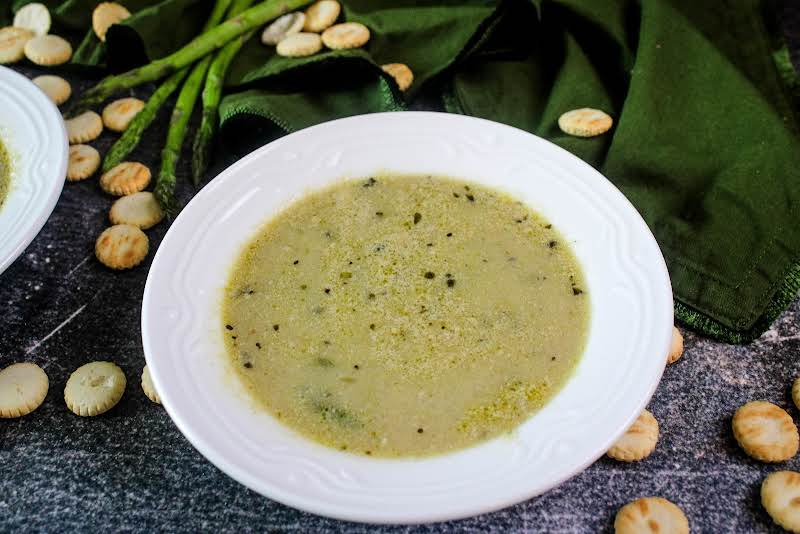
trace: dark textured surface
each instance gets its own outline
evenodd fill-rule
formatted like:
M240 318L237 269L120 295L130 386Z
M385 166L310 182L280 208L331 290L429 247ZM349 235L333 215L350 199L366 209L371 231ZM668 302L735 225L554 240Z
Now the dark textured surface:
M730 346L687 335L685 357L667 371L649 407L661 424L661 436L655 454L639 464L624 464L602 459L574 479L538 498L495 513L463 521L415 527L380 528L339 522L299 512L261 497L228 478L194 450L173 425L163 409L147 400L138 384L143 361L139 324L141 297L150 260L168 226L164 223L148 231L152 250L145 264L129 272L110 272L93 258L94 237L107 225L107 212L111 202L94 180L67 185L51 218L29 248L0 278L0 369L15 361L32 361L42 366L50 377L50 391L43 405L33 414L16 420L0 420L0 532L35 531L190 531L407 532L584 532L611 531L615 511L632 498L658 494L677 503L687 513L693 532L768 532L776 529L759 504L758 489L764 475L781 468L800 470L800 457L778 467L750 460L737 446L728 427L734 410L748 400L767 399L787 409L797 420L800 416L790 401L790 384L798 373L797 356L800 346L800 302L796 302L758 341L747 346ZM118 407L97 418L77 418L66 409L62 392L69 373L83 362L109 358L121 366L129 379L126 393ZM156 169L167 116L133 156ZM793 44L800 40L800 5L796 4L781 17ZM182 200L189 198L187 165L179 167ZM114 138L106 133L94 144L103 154ZM87 85L90 80L71 74L74 90ZM28 76L40 73L36 69L20 68ZM149 88L133 93L145 97Z

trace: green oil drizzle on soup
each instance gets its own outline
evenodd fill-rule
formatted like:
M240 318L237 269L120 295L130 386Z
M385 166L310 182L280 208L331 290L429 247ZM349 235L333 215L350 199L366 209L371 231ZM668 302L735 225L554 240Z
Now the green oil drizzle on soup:
M11 170L10 163L10 159L1 141L0 142L0 208L4 203L10 187Z
M543 217L505 194L476 185L443 177L387 175L340 183L296 201L264 226L236 260L225 290L222 325L228 356L253 398L279 420L305 436L329 446L361 454L386 457L430 455L460 449L513 430L552 398L569 378L583 351L589 323L588 293L580 267L564 238Z

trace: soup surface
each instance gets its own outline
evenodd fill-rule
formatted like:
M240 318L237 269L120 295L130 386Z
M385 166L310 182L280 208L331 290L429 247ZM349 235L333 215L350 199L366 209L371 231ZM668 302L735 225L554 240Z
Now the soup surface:
M1 141L0 143L0 206L1 208L7 196L10 185L10 178L11 172L10 163L10 159Z
M355 453L386 457L429 455L459 449L512 430L555 395L569 377L583 351L589 320L588 296L580 268L566 241L546 220L507 195L472 184L441 177L385 175L344 182L301 198L265 225L237 259L225 289L222 326L229 358L254 398L285 424L318 442Z

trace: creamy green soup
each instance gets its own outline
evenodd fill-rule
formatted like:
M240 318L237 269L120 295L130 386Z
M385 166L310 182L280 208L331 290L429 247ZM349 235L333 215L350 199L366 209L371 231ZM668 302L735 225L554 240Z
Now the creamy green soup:
M225 291L222 326L229 359L254 399L279 420L307 437L330 446L360 454L387 457L431 455L459 449L511 431L554 396L567 381L583 351L589 320L588 293L579 264L562 235L542 217L508 195L469 183L439 176L377 176L345 182L309 195L290 205L261 229L235 262Z
M4 203L10 187L10 179L11 175L10 158L1 141L0 142L0 208Z

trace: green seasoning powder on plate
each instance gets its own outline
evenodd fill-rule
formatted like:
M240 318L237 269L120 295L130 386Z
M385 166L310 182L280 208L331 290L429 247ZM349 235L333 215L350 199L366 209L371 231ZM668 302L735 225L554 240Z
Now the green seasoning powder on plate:
M10 159L1 141L0 143L0 207L3 205L9 190L10 184L10 175L11 171L10 166Z

